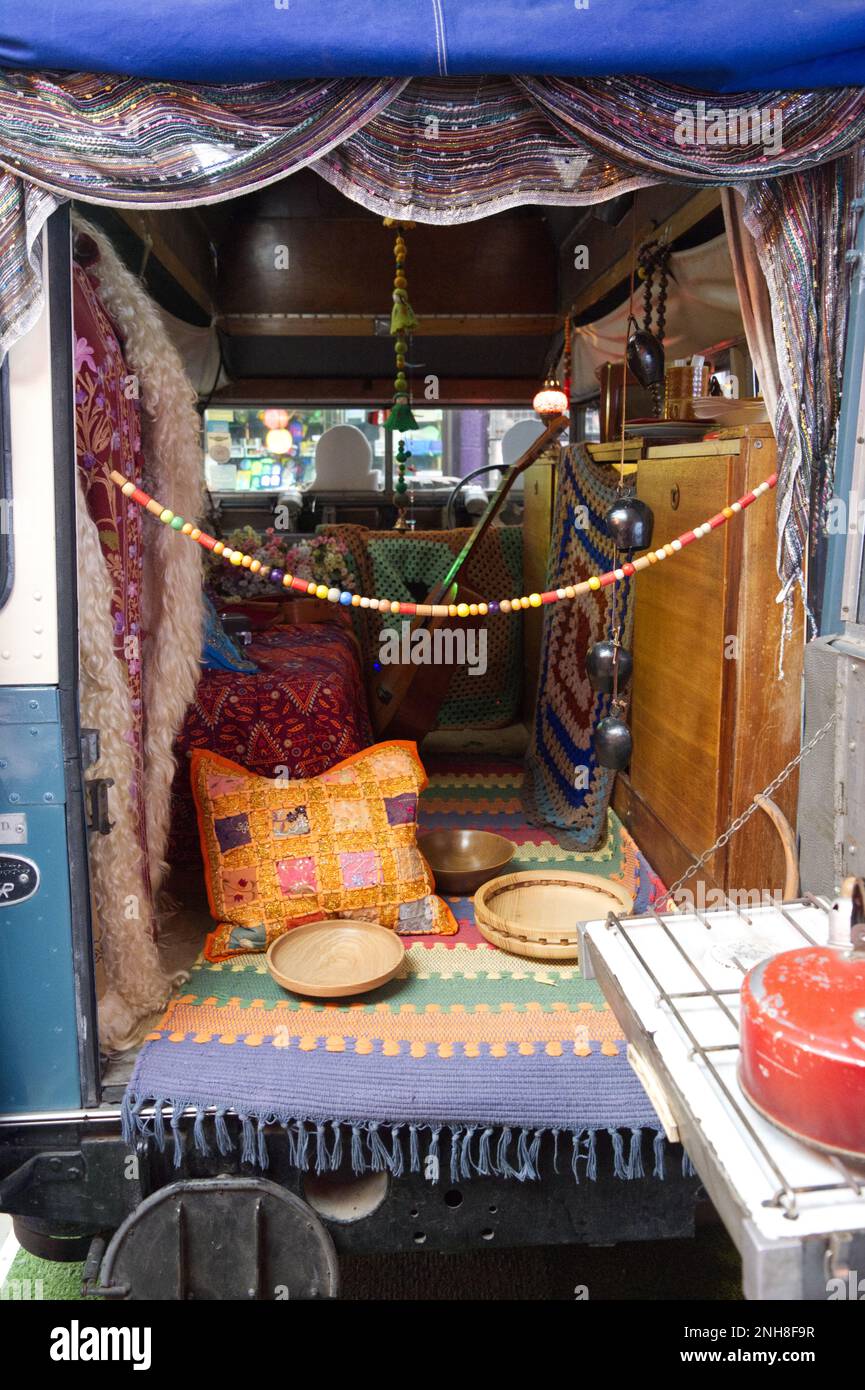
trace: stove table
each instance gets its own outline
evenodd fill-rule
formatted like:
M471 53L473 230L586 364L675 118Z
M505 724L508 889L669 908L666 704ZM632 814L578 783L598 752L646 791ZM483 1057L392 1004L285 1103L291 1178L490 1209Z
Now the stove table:
M803 1145L759 1114L745 1097L738 1083L740 986L748 969L759 960L783 950L828 942L828 903L808 895L799 901L647 915L588 923L581 931L583 973L597 978L628 1039L634 1065L647 1086L672 1139L679 1137L742 1257L744 1292L749 1300L853 1298L865 1296L865 1169Z

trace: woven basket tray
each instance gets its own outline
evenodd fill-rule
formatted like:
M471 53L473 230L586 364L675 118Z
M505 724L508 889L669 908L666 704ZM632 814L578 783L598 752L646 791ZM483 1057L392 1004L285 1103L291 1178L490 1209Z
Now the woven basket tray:
M578 927L582 922L604 918L610 910L626 916L633 908L633 899L622 886L604 877L572 871L538 870L505 875L491 880L480 888L474 898L476 922L481 933L494 946L520 956L553 960L578 959Z

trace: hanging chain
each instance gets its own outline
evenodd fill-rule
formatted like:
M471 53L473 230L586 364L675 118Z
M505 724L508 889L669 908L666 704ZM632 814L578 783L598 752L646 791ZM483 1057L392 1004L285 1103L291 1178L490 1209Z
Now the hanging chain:
M680 877L666 892L667 899L671 900L684 883L703 867L716 851L724 847L731 838L750 818L760 808L755 798L751 803L737 818L732 821L711 847L706 850ZM807 755L835 724L837 716L834 714L798 753L764 789L758 796L769 797L778 789Z

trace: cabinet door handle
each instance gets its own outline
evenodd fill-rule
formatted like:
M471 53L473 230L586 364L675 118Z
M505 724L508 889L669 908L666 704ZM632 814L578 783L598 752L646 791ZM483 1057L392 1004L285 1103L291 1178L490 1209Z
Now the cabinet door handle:
M679 486L676 482L670 489L670 501L671 507L674 511L679 509L681 495Z

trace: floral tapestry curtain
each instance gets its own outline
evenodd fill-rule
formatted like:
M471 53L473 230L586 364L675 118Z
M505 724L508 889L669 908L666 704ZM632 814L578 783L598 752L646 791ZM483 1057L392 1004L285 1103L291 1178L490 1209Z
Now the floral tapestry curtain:
M25 332L39 311L41 290L36 237L56 201L71 197L120 206L183 207L249 192L307 165L374 212L441 224L469 221L526 202L584 206L657 181L699 185L748 185L746 217L769 287L783 391L779 409L779 569L786 594L802 576L809 500L826 488L837 411L846 299L844 257L850 234L850 202L857 189L858 166L845 156L865 139L865 89L850 88L708 95L642 78L489 77L424 79L336 78L219 86L78 73L0 72L0 275L0 352Z

